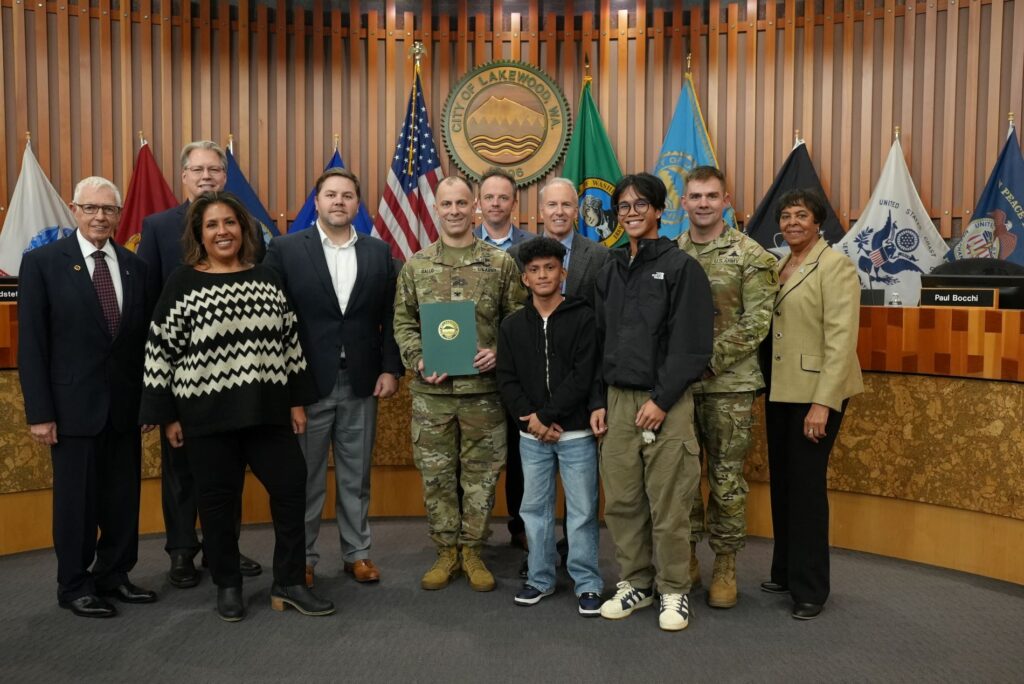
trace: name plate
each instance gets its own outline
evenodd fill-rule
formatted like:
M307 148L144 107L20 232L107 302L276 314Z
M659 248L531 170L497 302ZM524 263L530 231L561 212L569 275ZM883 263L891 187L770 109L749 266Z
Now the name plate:
M15 303L18 301L18 285L16 281L14 282L0 282L0 303L6 302Z
M998 308L998 289L994 288L921 288L921 307L965 307Z

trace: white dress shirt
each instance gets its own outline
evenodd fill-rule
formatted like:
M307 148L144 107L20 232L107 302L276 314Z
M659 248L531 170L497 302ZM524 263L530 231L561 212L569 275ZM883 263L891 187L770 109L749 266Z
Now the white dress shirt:
M123 289L118 261L116 252L110 239L108 239L101 250L104 254L114 287L119 311L123 310ZM95 269L95 260L94 253L98 251L95 245L84 238L80 230L76 230L75 234L82 252L89 275L91 280Z
M335 244L323 230L318 219L316 224L333 286L342 314L346 311L357 276L357 263L355 245L358 238L358 233L354 227L350 228L350 238L342 245ZM345 358L345 352L342 348L341 357Z

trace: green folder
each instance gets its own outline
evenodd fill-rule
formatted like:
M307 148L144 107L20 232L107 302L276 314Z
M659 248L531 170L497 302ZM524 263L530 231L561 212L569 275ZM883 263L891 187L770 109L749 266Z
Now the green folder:
M429 376L435 372L439 375L446 373L450 376L476 375L480 373L472 364L477 351L477 336L475 314L475 303L469 300L421 304L420 309L422 344L425 370L424 375Z

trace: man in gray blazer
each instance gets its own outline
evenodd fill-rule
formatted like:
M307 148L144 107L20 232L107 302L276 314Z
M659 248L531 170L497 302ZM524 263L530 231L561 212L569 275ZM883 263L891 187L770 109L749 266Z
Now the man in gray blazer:
M597 274L608 259L609 250L599 243L588 239L575 230L579 201L575 185L570 179L556 178L549 181L540 191L540 210L544 225L544 236L558 240L566 249L564 266L567 271L567 278L564 285L564 295L569 296L578 296L586 299L593 309L594 303L594 283ZM520 266L517 247L512 247L509 252Z
M482 177L479 186L477 203L484 222L474 230L475 236L490 245L507 252L514 246L536 237L534 233L522 230L514 225L511 217L518 204L516 180L507 171L491 167ZM517 421L510 416L507 420L507 449L505 486L506 502L510 518L508 525L512 544L525 550L527 545L525 527L519 513L523 492L523 478L519 450L519 430Z

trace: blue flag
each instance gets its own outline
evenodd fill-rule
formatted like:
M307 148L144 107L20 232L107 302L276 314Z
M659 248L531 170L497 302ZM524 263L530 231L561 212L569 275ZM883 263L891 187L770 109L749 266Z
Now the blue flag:
M288 233L293 233L313 226L317 218L315 202L316 187L312 188L306 201L298 213L296 218L288 229ZM353 223L354 228L359 232L365 234L370 234L373 228L373 223L363 203L360 201L359 209ZM325 167L325 171L332 168L346 168L339 151L335 149L334 154Z
M1024 265L1024 161L1015 128L1011 125L1010 132L990 177L975 205L974 218L967 227L961 240L953 249L955 259L974 258L995 258Z
M238 165L229 147L226 151L227 163L227 178L225 190L233 194L238 198L249 213L258 223L264 244L268 244L273 237L279 234L275 224L259 198Z
M665 210L661 219L660 234L673 239L689 228L689 219L681 203L681 198L685 188L685 175L696 166L718 166L716 158L696 95L691 73L687 72L679 99L654 171L665 183L668 193ZM726 225L736 228L735 213L732 207L727 207L724 216Z

